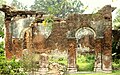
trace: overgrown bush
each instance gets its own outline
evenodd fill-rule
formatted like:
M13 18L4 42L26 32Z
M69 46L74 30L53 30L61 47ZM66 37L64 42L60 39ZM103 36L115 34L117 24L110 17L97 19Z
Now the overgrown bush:
M26 54L24 55L22 60L21 61L23 70L26 72L31 72L38 71L39 67L40 67L39 64L39 60L37 61L35 61L34 56L35 58L35 54L33 53L28 53L30 54ZM36 62L37 62L37 63L36 64Z
M63 58L59 58L58 61L63 61Z
M1 61L0 64L0 74L7 75L25 75L25 74L22 69L21 67L21 63L20 62L16 62L15 59L13 59L9 61L5 60Z
M95 59L94 60L94 55L87 54L85 55L81 55L77 57L77 67L78 71L93 71L94 67L94 63Z
M120 70L120 59L114 59L113 64L112 62L113 70Z
M21 66L21 62L17 61L19 62L15 61L15 58L12 58L14 59L7 61L9 60L6 60L4 52L4 48L3 47L4 43L2 42L0 42L0 75L26 75L22 69Z
M3 47L4 43L2 42L0 42L0 61L5 60L4 49Z

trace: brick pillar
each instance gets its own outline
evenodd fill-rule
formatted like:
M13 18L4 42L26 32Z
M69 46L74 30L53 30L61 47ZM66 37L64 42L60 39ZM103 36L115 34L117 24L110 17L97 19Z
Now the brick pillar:
M12 58L13 55L12 50L12 36L10 27L11 19L12 18L7 18L6 16L5 21L5 44L6 58L8 59Z
M94 71L99 72L103 71L102 70L102 56L101 52L102 48L102 39L96 39L95 52L95 58Z
M102 67L103 71L107 73L111 73L112 71L112 27L110 26L106 26L104 33L104 50L102 52Z
M76 72L77 71L76 64L76 40L74 39L68 39L68 71L71 72Z

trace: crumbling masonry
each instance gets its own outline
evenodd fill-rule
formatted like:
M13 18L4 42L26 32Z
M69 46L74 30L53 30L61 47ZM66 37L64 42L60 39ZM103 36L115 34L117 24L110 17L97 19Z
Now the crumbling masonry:
M67 50L68 52L68 70L71 71L77 71L76 66L76 48L77 46L76 39L80 40L80 37L75 34L79 34L80 30L83 30L84 32L84 29L90 31L94 37L90 41L86 36L86 44L84 41L84 45L88 46L89 48L94 49L95 53L95 62L94 71L98 71L111 72L112 70L112 54L111 56L112 50L112 17L111 12L115 9L108 5L104 6L103 8L96 13L94 14L73 14L69 15L63 22L60 22L64 20L58 18L54 18L53 28L50 36L46 39L45 39L43 35L39 34L40 35L35 35L33 34L35 31L36 30L34 26L41 21L45 20L41 17L43 17L45 13L41 12L31 11L18 11L12 10L12 8L8 6L4 5L3 6L0 10L4 12L5 14L5 45L6 57L11 60L12 56L17 56L15 57L20 58L22 55L23 49L28 49L31 51L35 50L37 54L38 53L43 53L47 51L47 50L51 50L56 48L56 44L59 50ZM12 32L11 31L12 19L18 17L18 16L22 18L26 18L29 16L31 16L37 18L42 18L38 21L33 22L29 30L30 31L26 30L24 34L24 41L22 41L18 38L13 38ZM91 43L92 46L91 47L89 43ZM80 34L81 36L83 35L81 34Z

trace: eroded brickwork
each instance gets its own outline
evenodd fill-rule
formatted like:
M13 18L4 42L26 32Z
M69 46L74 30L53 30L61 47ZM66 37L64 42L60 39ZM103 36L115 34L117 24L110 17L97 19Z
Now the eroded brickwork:
M112 28L109 24L108 26L106 26L104 34L104 48L102 52L102 63L103 61L102 65L103 63L102 67L103 71L110 72L112 69L112 36L111 38L112 34Z
M53 25L53 29L51 33L51 34L46 41L46 43L47 47L54 50L54 49L65 50L67 49L67 37L66 39L68 28L66 24L67 23L62 24L58 23L54 23Z
M72 14L68 16L65 20L65 23L57 22L59 23L54 23L53 26L52 32L50 36L49 36L46 40L44 36L39 33L38 33L34 35L36 28L35 30L31 30L30 34L32 34L30 37L29 32L26 32L25 35L24 40L26 41L21 41L24 42L25 48L27 48L32 45L32 50L35 50L39 52L44 52L47 50L52 50L56 49L61 50L67 50L69 59L68 57L69 63L68 61L69 68L72 67L76 67L76 41L75 34L78 29L86 27L90 28L95 33L94 35L94 39L91 41L95 41L92 44L92 46L90 48L94 49L96 58L95 59L95 66L94 70L97 71L102 71L111 72L112 68L111 66L112 60L111 51L112 53L112 47L111 49L112 41L112 17L111 13L113 10L110 5L108 5L104 7L96 13L94 14ZM18 43L18 39L12 39L12 35L10 31L10 25L11 19L7 20L8 16L6 16L5 25L6 29L5 44L6 56L7 58L11 58L14 54L15 53L19 56L17 53L17 50L20 50L24 47L19 47L21 42L20 41ZM85 46L90 46L90 44L89 37L86 37L85 42L84 41ZM8 15L11 12L6 12L8 11L4 12ZM68 38L68 32L70 36ZM34 16L36 13L33 12ZM18 13L22 14L18 11L17 13ZM10 16L13 17L14 15ZM68 39L71 38L73 39ZM29 12L28 14L30 14ZM13 42L11 41L13 40Z
M68 48L69 46L68 51L68 70L69 72L73 72L77 71L77 70L76 66L77 68L76 61L76 40L74 39L70 39L69 37L68 42Z
M95 60L94 71L99 71L97 72L102 71L102 67L101 69L102 63L102 52L101 54L102 50L102 39L96 39L95 52Z

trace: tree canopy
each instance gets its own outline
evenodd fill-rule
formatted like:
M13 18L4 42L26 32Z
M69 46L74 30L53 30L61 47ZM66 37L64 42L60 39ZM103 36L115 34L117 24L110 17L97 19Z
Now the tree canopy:
M120 27L120 9L118 9L117 13L116 11L116 16L114 20L113 21L113 26L114 30L112 32L113 38L112 42L113 40L112 45L112 52L117 54L114 56L113 57L114 61L115 59L119 59L120 57L120 29L119 31Z
M117 30L120 29L120 9L116 12L116 16L117 15L113 21L114 30L115 29Z
M12 6L18 9L23 10L27 10L27 6L25 6L20 2L17 0L13 0L11 4Z
M46 12L46 13L55 15L55 16L64 18L66 16L71 13L82 13L86 10L82 8L84 7L82 6L84 6L82 2L79 0L68 0L70 1L66 0L35 0L33 5L31 5L31 10L40 11Z
M0 36L4 37L3 36L4 33L3 32L4 18L4 15L0 10ZM1 5L6 3L5 0L0 0L0 6L3 6Z

